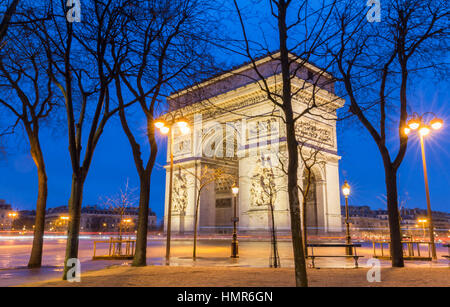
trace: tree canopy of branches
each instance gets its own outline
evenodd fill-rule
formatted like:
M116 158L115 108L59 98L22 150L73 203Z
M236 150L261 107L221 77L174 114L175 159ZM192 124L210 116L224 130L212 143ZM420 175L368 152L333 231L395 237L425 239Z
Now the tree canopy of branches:
M187 1L134 1L135 8L129 7L131 17L120 33L122 45L114 44L111 49L111 56L110 69L117 67L120 73L115 76L114 81L116 95L120 108L119 116L124 131L130 144L140 184L139 218L137 232L136 252L133 262L134 266L146 266L146 255L150 185L151 175L157 154L154 121L160 111L168 108L161 103L171 91L190 80L199 78L204 72L198 69L208 58L207 53L206 12L208 8L207 2L200 0L189 0ZM139 137L142 132L142 127L135 125L123 106L137 102L137 113L145 118L145 141L140 143ZM143 156L147 150L147 145L150 153L145 163ZM121 51L124 57L120 56Z
M50 61L49 76L64 98L64 102L67 125L69 151L73 175L71 193L69 201L69 220L64 273L63 278L67 279L67 260L71 258L77 258L78 252L79 233L83 188L92 161L93 155L107 122L118 110L118 106L114 107L111 103L109 88L117 69L109 70L105 63L108 53L128 17L123 12L123 7L127 6L130 1L94 0L83 4L83 21L79 23L70 23L66 17L69 9L64 1L54 1L52 19L37 30L46 46L48 60ZM87 137L82 135L87 131Z
M251 40L246 30L245 17L236 0L234 4L240 21L244 45L240 52L249 59L254 70L258 76L258 83L261 89L267 95L267 99L277 108L282 111L286 132L286 139L288 158L287 173L288 181L287 185L290 215L292 240L294 255L296 286L308 286L303 240L302 235L298 188L299 150L295 130L296 122L306 114L310 114L321 106L315 98L317 93L320 89L317 85L319 81L323 81L327 69L331 66L331 62L321 66L325 69L316 73L312 80L303 80L298 77L298 72L307 67L307 63L310 62L322 52L322 48L333 36L328 31L330 24L330 17L335 9L336 1L303 1L297 2L289 0L267 1L267 5L270 9L270 15L274 21L274 35L278 41L278 52L270 53L264 42ZM255 59L263 54L268 54L279 63L281 70L281 86L274 89L272 85L259 70ZM307 89L311 89L310 99L304 99L302 109L295 107L294 97Z
M41 267L47 195L47 176L43 153L39 136L40 127L46 123L56 103L53 97L53 90L51 82L46 73L48 63L44 45L28 23L23 22L11 28L6 35L1 34L5 41L0 51L0 73L2 98L0 100L0 108L5 111L11 121L9 126L0 131L0 135L14 134L17 126L23 127L29 144L31 156L37 168L38 180L38 187L33 245L28 266L32 268Z
M126 215L129 210L133 208L138 200L136 194L136 188L130 187L129 183L129 179L127 179L123 187L124 188L120 188L119 192L112 196L103 197L103 205L120 216L120 221L117 225L119 232L119 240L123 239L122 238L122 234L124 223L123 217Z
M412 76L418 73L426 73L426 69L434 69L442 71L448 69L445 54L448 50L448 41L450 25L448 21L450 11L446 1L423 0L389 0L383 2L382 19L379 23L368 23L366 19L366 8L352 1L343 1L339 6L335 19L338 32L337 38L328 44L328 54L332 55L336 63L334 68L338 79L342 80L343 90L350 103L349 112L356 117L369 133L377 146L383 161L389 218L392 264L395 268L404 266L403 259L398 204L397 173L406 153L408 138L403 132L409 114L412 107L407 94L415 87L410 81Z
M182 170L187 173L194 178L194 183L196 187L196 191L194 215L194 227L193 250L193 260L196 260L197 256L197 247L198 227L199 215L200 201L203 190L208 186L214 183L221 184L230 185L231 182L235 182L236 180L232 175L225 172L223 168L212 168L205 165L197 173L191 172L187 170Z

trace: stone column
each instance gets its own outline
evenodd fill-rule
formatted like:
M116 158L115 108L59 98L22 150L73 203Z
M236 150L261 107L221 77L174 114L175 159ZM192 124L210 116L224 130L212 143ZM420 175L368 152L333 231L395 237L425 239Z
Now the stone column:
M326 187L326 180L317 180L316 183L316 197L317 211L318 233L321 233L328 232L327 206Z
M328 161L325 167L326 186L327 202L326 212L327 218L327 232L340 232L342 228L341 218L340 197L340 192L339 177L338 166L338 162Z

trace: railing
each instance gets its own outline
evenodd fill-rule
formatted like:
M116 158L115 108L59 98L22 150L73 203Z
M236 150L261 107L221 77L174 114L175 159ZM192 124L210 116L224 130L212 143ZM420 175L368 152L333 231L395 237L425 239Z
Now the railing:
M404 259L407 260L427 260L432 261L431 250L431 243L427 241L402 241L402 244L406 244L407 249L404 249L405 254ZM373 256L376 258L383 258L390 259L390 241L382 240L372 241L373 247ZM420 245L426 245L427 247L428 256L421 256ZM389 251L389 255L385 255L384 250L384 244L387 244L388 246L387 250ZM380 247L381 255L377 254L376 246L378 243ZM417 255L415 252L416 249Z
M94 241L94 251L93 260L106 259L131 259L134 257L135 249L135 245L136 241L128 239L123 240L110 238L110 240ZM97 244L109 244L108 255L96 255L97 249Z

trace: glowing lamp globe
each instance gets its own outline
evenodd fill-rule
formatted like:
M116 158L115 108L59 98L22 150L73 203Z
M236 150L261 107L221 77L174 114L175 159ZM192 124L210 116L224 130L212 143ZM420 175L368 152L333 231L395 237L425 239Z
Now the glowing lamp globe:
M185 135L189 133L190 132L190 128L187 126L183 126L185 127L180 127L180 130L183 135Z
M235 195L237 195L239 191L239 187L234 184L233 185L231 188L233 195L237 196Z
M154 124L156 128L160 129L164 127L165 125L166 124L162 121L156 121Z
M181 129L187 128L188 127L188 123L185 119L181 119L177 121L177 124L180 128Z
M348 197L350 193L350 187L347 181L345 181L343 186L342 189L343 195L346 197Z
M429 126L427 125L421 125L419 129L419 132L421 136L425 136L429 134L431 130Z
M438 130L442 128L443 124L443 120L441 119L436 118L434 119L430 122L431 127L435 130Z
M409 120L407 124L408 126L411 130L415 130L419 128L420 124L420 120L416 118L411 118L413 119Z
M163 134L167 134L168 133L170 129L168 127L164 126L160 128L161 133Z

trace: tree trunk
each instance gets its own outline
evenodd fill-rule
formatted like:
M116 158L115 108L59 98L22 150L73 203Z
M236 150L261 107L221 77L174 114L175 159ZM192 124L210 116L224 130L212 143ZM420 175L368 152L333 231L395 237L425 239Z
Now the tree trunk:
M302 226L303 234L303 238L304 252L306 258L308 254L307 241L307 211L306 213L307 207L307 197L303 196L302 205L302 222L303 228Z
M276 230L275 226L274 211L273 201L271 198L270 202L271 222L272 223L271 225L272 239L271 237L272 242L272 246L273 260L272 265L274 268L278 268L279 267L279 263L278 258L279 260L277 245Z
M67 233L66 254L65 258L64 267L63 280L67 280L67 272L70 268L67 265L67 261L72 258L78 258L78 249L79 241L80 223L81 215L82 199L83 187L84 183L84 179L81 175L73 174L72 181L71 196L69 200L69 220Z
M390 233L390 239L391 241L390 250L392 261L392 267L404 267L404 263L402 245L401 241L402 237L400 225L399 213L398 206L398 199L397 186L396 171L390 166L385 166L385 179L387 194L387 205L389 221Z
M136 249L133 261L131 266L146 266L146 254L147 244L148 222L149 206L150 184L150 180L151 172L145 171L140 177L140 193L139 208L138 223L136 239Z
M3 18L0 24L0 43L2 43L5 36L10 25L10 22L12 18L16 11L16 8L19 2L19 0L14 0L8 7L3 15Z
M47 203L47 174L45 170L44 158L40 149L39 145L34 145L39 147L32 150L32 156L35 161L38 172L38 196L36 204L36 218L34 224L34 228L33 245L31 251L30 259L28 262L28 268L40 268L42 263L42 251L44 243L45 214L45 210Z
M198 224L198 213L199 207L200 195L201 191L199 191L197 196L196 203L195 213L194 220L194 235L193 254L193 260L196 260L197 242Z
M296 137L294 115L292 106L291 87L291 77L289 53L287 45L288 33L288 28L286 24L288 2L281 0L277 3L278 9L278 26L280 45L280 59L283 85L282 94L282 104L285 117L288 157L288 194L290 213L292 239L295 268L295 278L297 287L307 287L308 283L307 279L305 258L302 234L301 225L300 206L298 194L298 145Z
M44 165L38 165L38 197L36 207L35 227L32 248L30 258L28 264L28 268L37 268L41 267L44 235L45 221L45 215L47 196L47 177Z
M294 123L292 119L292 113L286 112L287 143L289 160L288 165L288 189L290 213L291 227L293 249L294 257L296 286L301 287L307 287L308 285L306 270L306 266L301 226L300 206L299 202L297 182L298 178L297 172L298 170L298 152L297 141L295 136Z

